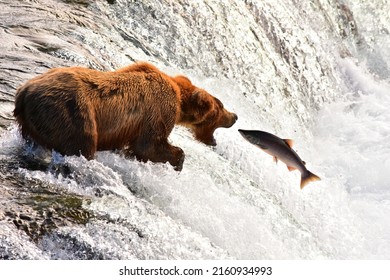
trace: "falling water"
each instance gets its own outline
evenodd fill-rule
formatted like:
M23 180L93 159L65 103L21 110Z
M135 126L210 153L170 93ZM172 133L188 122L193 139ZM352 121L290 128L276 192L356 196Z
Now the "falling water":
M199 1L134 1L44 0L22 1L0 0L0 7L0 193L0 259L327 259L388 259L390 255L390 175L390 112L389 81L390 5L386 0L369 2L340 0L286 1ZM98 152L95 160L89 161L79 157L63 157L57 153L30 146L22 139L12 116L14 93L20 84L52 67L79 65L102 70L112 70L139 60L149 61L170 74L185 74L196 84L219 98L227 108L240 116L233 128L216 130L217 147L211 148L196 141L185 128L175 127L169 141L185 150L186 156L183 171L178 174L167 164L139 163L112 152ZM323 179L299 190L299 172L289 172L283 163L275 164L269 156L247 142L237 133L237 128L265 130L295 141L295 148L311 170Z

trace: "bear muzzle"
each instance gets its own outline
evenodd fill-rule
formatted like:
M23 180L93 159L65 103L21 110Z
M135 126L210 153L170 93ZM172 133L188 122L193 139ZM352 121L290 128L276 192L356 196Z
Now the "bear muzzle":
M234 125L237 120L238 120L238 116L234 113L226 112L228 113L224 115L224 117L221 122L219 126L219 127L228 128L229 128Z
M220 118L218 122L210 126L195 126L193 130L195 135L195 138L199 141L207 145L211 146L215 146L218 144L217 143L214 137L214 131L218 128L229 128L234 125L238 118L238 117L235 113L231 113L227 111L226 111L224 115L224 117Z

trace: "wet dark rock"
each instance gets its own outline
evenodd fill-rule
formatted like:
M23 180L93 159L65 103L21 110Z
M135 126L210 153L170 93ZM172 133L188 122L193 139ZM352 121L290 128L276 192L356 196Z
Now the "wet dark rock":
M1 195L9 197L8 202L1 207L4 212L4 219L13 224L17 229L23 230L35 243L44 235L60 227L75 224L85 224L94 216L82 206L89 201L84 197L58 190L58 187L36 180L28 180L15 173L16 174L9 173L9 175L3 178L2 185L7 189L2 191Z

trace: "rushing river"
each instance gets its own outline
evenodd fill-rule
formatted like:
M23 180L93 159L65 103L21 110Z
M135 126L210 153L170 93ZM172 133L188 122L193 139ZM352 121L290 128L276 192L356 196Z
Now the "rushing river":
M181 1L69 0L0 0L0 259L344 259L390 259L390 71L390 2L386 0L365 1L339 0L276 1L272 0ZM179 173L166 164L141 163L107 151L97 153L95 160L88 161L80 157L64 157L54 152L32 147L24 142L15 124L12 113L16 88L29 79L53 67L79 65L102 70L112 70L139 60L148 61L170 74L185 74L196 84L219 98L229 110L240 116L233 128L216 130L217 147L211 148L197 142L185 128L175 127L169 141L185 150L186 158L183 170ZM247 142L237 132L238 128L264 130L295 140L295 148L311 170L323 179L299 190L300 172L289 172L283 163L274 164L271 157Z

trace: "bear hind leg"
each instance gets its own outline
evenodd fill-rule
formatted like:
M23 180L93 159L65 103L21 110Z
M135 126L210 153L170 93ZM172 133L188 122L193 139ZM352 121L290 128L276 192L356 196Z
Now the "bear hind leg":
M59 152L63 154L71 156L71 155L84 156L87 160L91 160L94 159L94 156L97 150L97 137L93 135L88 135L84 134L84 135L76 137L72 139L68 139L67 144L67 146L62 150L59 149Z

